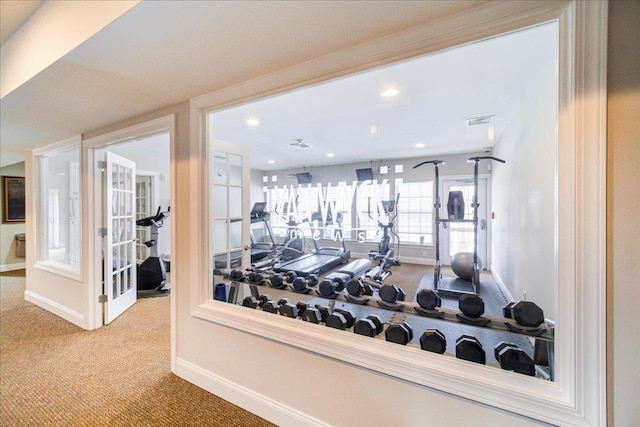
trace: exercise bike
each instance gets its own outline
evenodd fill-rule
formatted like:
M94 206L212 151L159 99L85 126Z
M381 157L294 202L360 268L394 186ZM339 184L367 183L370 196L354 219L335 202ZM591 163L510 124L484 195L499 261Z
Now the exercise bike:
M137 290L147 290L166 291L169 289L164 289L166 278L166 268L165 263L162 258L158 256L157 242L159 228L162 228L164 220L170 216L170 207L164 212L160 205L155 215L136 220L136 225L142 227L151 227L150 240L142 243L150 249L150 256L137 266Z
M392 234L399 243L399 237L393 230L394 223L397 216L397 206L400 195L398 193L396 200L382 201L382 205L384 214L387 219L387 223L381 223L379 214L377 220L379 229L382 230L383 234L378 244L377 250L371 250L368 254L369 258L376 264L371 270L366 273L365 277L381 283L391 274L390 267L400 265L399 259L395 256L393 241L391 236ZM369 206L368 214L371 219L371 210Z

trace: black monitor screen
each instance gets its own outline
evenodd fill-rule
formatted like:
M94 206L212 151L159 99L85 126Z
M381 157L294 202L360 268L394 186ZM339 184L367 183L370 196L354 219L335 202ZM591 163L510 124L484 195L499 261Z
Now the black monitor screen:
M263 213L266 207L266 202L256 202L253 207L251 211L251 215L256 215L262 213Z
M308 172L304 172L300 173L296 173L297 181L298 179L298 184L308 184L312 182L312 177L310 173Z
M356 169L357 179L359 181L364 181L373 180L373 172L371 168L364 168L360 169Z

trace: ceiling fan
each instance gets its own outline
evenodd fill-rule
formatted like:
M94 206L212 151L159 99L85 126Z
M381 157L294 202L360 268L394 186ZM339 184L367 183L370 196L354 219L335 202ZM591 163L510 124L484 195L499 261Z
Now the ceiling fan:
M298 148L311 148L311 145L307 144L302 138L297 138L295 143L291 143L290 145L295 146Z

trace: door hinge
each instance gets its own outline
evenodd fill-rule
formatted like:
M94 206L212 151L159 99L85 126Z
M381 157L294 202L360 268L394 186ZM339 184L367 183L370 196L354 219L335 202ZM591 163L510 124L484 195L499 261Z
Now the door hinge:
M97 232L99 237L105 237L107 234L107 228L98 228Z
M99 303L106 303L107 301L107 295L99 295L98 300Z
M99 169L104 170L105 170L107 166L107 162L105 161L98 161L97 164Z

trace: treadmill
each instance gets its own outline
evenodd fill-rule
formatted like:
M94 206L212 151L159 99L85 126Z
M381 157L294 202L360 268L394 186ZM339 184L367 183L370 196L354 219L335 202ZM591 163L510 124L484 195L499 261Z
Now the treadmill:
M266 226L267 233L271 241L272 242L258 242L252 230L251 232L251 264L255 263L272 254L276 251L276 245L273 232L270 223L270 213L265 211L267 202L258 202L254 204L250 213L251 220L251 224L262 223Z
M322 248L318 247L317 240L313 238L315 249L311 254L304 255L294 260L274 265L273 270L280 273L295 272L297 276L305 277L311 274L319 275L338 266L349 262L351 251L347 249L343 237L342 242L342 248L326 247ZM312 215L312 223L321 220L321 215L319 211ZM342 230L342 213L338 213L336 222ZM333 222L330 214L327 220L327 225Z

